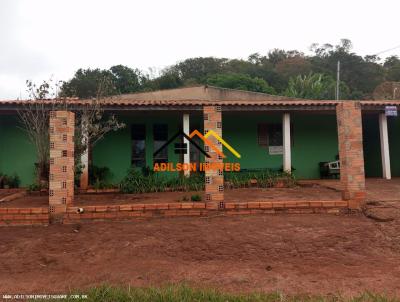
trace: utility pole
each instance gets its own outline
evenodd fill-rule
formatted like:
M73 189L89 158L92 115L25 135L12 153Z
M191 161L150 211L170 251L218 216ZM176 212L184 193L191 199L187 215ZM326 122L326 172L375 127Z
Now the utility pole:
M336 100L339 100L340 96L340 92L339 88L340 84L340 62L338 59L337 66L337 75L336 92Z

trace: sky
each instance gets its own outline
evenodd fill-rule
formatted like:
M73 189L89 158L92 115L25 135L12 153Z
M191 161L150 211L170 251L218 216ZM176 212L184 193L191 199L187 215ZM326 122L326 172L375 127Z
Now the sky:
M209 56L232 58L246 58L253 53L266 54L272 48L295 49L308 53L310 45L315 42L337 44L341 38L351 39L354 46L353 50L361 55L374 54L400 45L399 26L400 1L396 0L338 0L332 1L310 0L134 0L0 0L0 99L27 98L25 81L29 79L39 83L44 79L65 80L71 79L78 68L107 68L119 64L147 71L151 68L157 71L190 57ZM380 56L400 55L400 47Z

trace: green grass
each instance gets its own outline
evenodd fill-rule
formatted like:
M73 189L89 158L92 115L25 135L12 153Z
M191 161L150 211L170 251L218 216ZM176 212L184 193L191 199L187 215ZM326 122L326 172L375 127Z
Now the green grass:
M346 299L339 296L310 296L306 295L290 296L283 295L277 292L273 293L230 294L215 290L209 289L195 289L182 284L175 286L170 286L159 288L134 288L128 287L124 288L120 287L102 286L93 288L86 292L72 292L87 295L87 298L76 299L72 297L62 301L113 302L119 301L123 302L127 301L148 302L233 302L293 302L297 301L312 302L329 302L333 301L354 302L377 302L400 301L399 299L390 298L384 295L365 293L353 298ZM48 301L59 301L61 300L45 300Z

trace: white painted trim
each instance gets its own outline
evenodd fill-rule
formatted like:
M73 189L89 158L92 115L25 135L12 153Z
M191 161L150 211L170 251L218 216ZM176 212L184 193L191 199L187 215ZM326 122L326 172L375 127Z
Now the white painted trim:
M187 135L191 134L190 133L190 118L189 114L185 114L187 113L183 114L183 132ZM189 141L185 138L184 139L184 143L188 145L187 146L186 154L183 155L183 160L185 164L190 164L190 145ZM190 170L185 170L184 173L185 176L190 176Z
M283 170L286 172L291 173L291 140L290 117L290 113L285 113L284 112L282 121L283 137Z
M81 189L87 189L89 184L89 147L88 145L86 149L83 154L82 152L81 159L81 163L83 166L82 172L80 180L80 185ZM82 123L82 143L84 143L84 144L88 142L88 132L86 123Z
M391 179L390 153L389 148L388 127L387 121L387 117L384 112L379 115L380 142L381 144L381 152L382 166L383 178L388 180Z

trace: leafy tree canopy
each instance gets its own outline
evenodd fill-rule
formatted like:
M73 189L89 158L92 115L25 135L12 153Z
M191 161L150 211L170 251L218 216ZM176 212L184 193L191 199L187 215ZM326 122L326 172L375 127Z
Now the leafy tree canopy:
M245 90L265 93L272 94L276 94L274 88L269 86L265 80L258 78L253 78L248 75L244 74L239 74L231 73L229 74L218 74L211 76L207 79L207 84L219 87L226 88Z
M85 98L91 98L100 95L105 96L130 93L140 91L142 86L146 83L147 79L139 70L130 68L122 65L115 65L108 70L94 69L79 69L71 80L63 83L60 94L63 96Z
M85 98L95 97L101 91L102 95L124 94L133 92L166 89L205 84L256 91L265 91L269 93L286 94L292 89L295 81L306 80L319 78L314 74L323 75L321 81L324 88L328 89L321 98L334 97L332 90L336 78L337 62L341 63L341 85L346 93L341 94L341 98L359 99L364 98L371 98L372 93L379 84L386 81L400 81L400 59L396 56L388 57L382 65L377 55L361 56L352 51L352 41L343 38L337 45L327 43L323 44L313 43L310 48L312 54L308 55L296 50L272 49L264 55L259 53L253 53L246 59L233 59L210 57L202 57L190 58L164 69L158 76L151 76L137 69L121 65L114 66L109 69L79 69L71 80L64 83L61 87L61 95Z
M400 81L400 60L398 56L391 56L386 59L383 66L386 68L386 76L388 81Z

